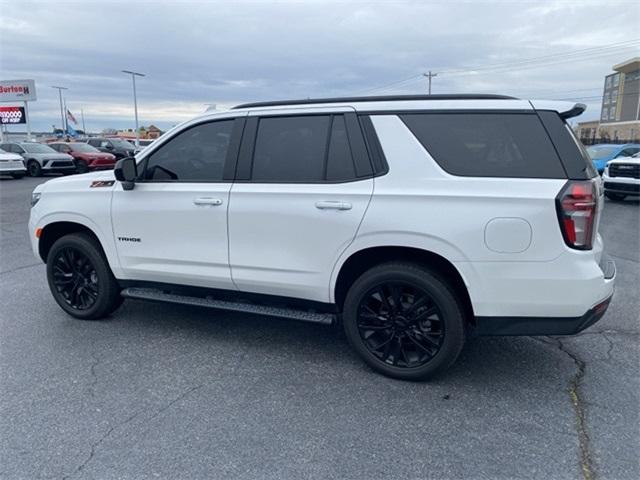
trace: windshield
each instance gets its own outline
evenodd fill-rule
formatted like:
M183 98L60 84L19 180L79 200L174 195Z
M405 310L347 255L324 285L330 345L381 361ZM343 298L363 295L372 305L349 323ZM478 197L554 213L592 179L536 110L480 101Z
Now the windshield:
M90 145L83 143L72 143L74 144L69 144L69 148L70 147L72 151L92 153L99 152L99 150Z
M611 156L614 152L618 150L619 147L615 146L594 146L586 148L591 159L596 160L604 158Z
M38 154L39 153L58 153L49 146L37 143L30 143L28 144L22 144L20 145L26 152Z
M132 149L134 145L127 141L120 139L110 139L110 141L116 146L121 148Z

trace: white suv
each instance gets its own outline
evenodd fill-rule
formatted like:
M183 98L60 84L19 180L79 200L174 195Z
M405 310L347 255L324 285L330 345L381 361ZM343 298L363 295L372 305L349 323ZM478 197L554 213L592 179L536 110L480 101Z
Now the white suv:
M604 193L610 199L616 201L622 201L628 196L640 196L640 152L630 157L620 158L609 161L606 166L603 173Z
M35 254L47 263L48 282L55 300L68 313L83 320L107 317L127 298L172 302L325 323L341 321L349 341L365 362L381 373L401 379L423 379L453 364L468 335L557 335L577 333L603 317L613 293L615 265L603 259L603 241L597 232L603 201L597 174L564 119L580 114L585 106L554 102L533 102L500 96L479 95L345 98L245 104L223 113L207 113L172 129L134 158L121 159L114 172L101 172L49 181L34 190L29 228Z

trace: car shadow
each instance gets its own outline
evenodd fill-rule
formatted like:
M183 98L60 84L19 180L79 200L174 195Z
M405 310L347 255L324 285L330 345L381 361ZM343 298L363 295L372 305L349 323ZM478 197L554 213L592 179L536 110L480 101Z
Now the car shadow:
M203 343L228 352L241 352L245 369L289 368L274 360L274 356L284 358L290 365L315 363L314 368L333 372L340 371L349 376L362 375L384 378L369 369L351 349L341 327L315 324L256 315L222 311L198 307L127 300L120 310L116 311L102 330L114 328L122 331L117 336L134 335L160 337L178 337L181 345L195 344L195 348L202 348ZM570 374L574 363L549 340L527 337L470 337L457 362L446 372L426 382L430 385L451 385L462 381L470 388L487 389L491 384L510 388L521 383L542 382L540 387L549 382L557 383L560 364L565 363ZM233 372L239 373L236 365Z

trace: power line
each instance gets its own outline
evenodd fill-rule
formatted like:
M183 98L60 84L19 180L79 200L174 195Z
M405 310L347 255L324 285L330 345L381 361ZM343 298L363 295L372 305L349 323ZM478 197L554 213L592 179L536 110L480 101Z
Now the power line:
M443 70L440 69L434 70L439 74L451 76L459 75L483 73L508 69L517 70L521 70L529 68L536 68L540 66L548 66L573 61L580 60L585 57L594 58L598 58L614 54L618 54L630 49L634 49L640 45L640 39L627 40L629 41L620 42L594 47L553 54L515 61L492 64L482 66ZM376 87L374 87L360 92L365 93L382 90L383 91L419 78L423 75L413 75L413 76Z
M554 61L561 58L577 56L588 56L592 54L617 49L623 50L635 47L640 43L640 38L628 41L609 44L597 47L592 47L576 50L564 52L514 61L504 62L486 65L482 65L474 67L467 67L458 69L440 70L440 73L449 75L454 73L465 72L472 72L480 70L484 70L497 68L501 69L523 64L543 62L550 60Z

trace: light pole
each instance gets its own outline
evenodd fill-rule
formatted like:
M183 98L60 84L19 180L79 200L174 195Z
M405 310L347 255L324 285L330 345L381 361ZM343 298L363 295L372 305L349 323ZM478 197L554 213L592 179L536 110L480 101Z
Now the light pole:
M66 121L66 117L63 108L63 104L62 91L64 90L68 90L68 88L67 87L55 86L51 86L51 88L57 89L59 93L60 110L61 118L61 129L63 130L62 134L68 133L67 132Z
M136 81L135 77L137 76L144 77L144 74L132 71L122 70L122 73L130 74L132 76L133 88L134 105L135 121L135 142L136 148L139 148L139 137L138 116L137 104L136 87Z

